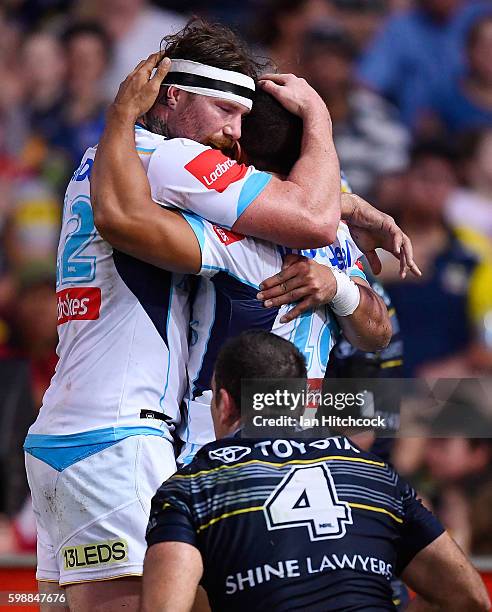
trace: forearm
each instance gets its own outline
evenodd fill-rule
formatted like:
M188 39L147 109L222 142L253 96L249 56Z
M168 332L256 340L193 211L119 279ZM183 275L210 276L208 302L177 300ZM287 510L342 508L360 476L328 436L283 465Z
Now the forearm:
M319 223L327 225L331 235L327 237L327 243L336 236L336 232L340 219L340 170L339 163L333 140L331 120L328 111L322 107L304 115L303 121L303 135L300 157L293 167L287 179L302 189L303 199L299 204L308 215Z
M386 307L382 299L369 287L364 285L358 284L360 295L360 302L353 314L346 316L339 316L337 319L348 341L355 347L364 351L374 351L381 350L387 346L391 338L392 332L391 324Z
M199 552L188 545L177 542L167 542L151 546L147 551L144 567L143 580L141 612L188 612L192 609L198 585L203 569Z

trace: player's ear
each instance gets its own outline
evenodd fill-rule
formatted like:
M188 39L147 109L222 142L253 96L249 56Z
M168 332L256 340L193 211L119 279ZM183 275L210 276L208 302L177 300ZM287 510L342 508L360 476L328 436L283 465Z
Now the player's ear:
M222 388L219 392L219 398L217 406L219 410L221 423L228 427L232 425L238 418L238 410L234 400L230 394L227 390Z
M168 86L166 93L166 104L171 110L175 110L182 92L174 86Z

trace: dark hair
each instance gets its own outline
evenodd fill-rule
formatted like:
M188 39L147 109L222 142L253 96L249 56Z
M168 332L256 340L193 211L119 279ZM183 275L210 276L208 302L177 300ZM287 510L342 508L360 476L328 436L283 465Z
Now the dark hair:
M223 69L236 71L256 79L262 67L260 63L255 61L245 43L228 27L218 24L213 24L198 18L192 18L183 29L176 33L164 37L161 42L161 50L165 52L166 56L172 58L179 58L198 62Z
M225 343L218 355L215 365L215 380L216 390L226 389L234 400L238 408L241 404L241 379L289 379L293 378L306 379L307 375L306 363L303 356L294 344L280 337L268 332L260 330L252 330L243 333Z
M251 38L255 40L260 44L268 48L277 41L281 34L281 30L279 23L283 17L297 13L303 9L308 0L269 0L259 11L258 17L253 24L254 31L250 32Z
M356 44L349 31L335 22L329 21L324 21L319 23L314 27L307 31L303 39L303 45L302 54L305 59L309 59L321 53L328 53L345 59L352 62L357 56L358 52Z
M286 175L300 156L303 128L302 120L288 111L276 100L269 94L259 88L255 93L252 110L243 120L240 143L246 154L249 162L259 169Z
M89 35L98 38L102 44L107 60L111 59L112 51L112 44L110 38L104 28L99 25L99 23L91 21L83 21L81 22L77 22L67 27L61 35L61 43L66 47L75 37L82 35Z

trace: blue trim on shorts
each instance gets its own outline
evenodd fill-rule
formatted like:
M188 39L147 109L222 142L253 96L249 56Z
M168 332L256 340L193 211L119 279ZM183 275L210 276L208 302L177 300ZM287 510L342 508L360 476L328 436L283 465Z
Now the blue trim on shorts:
M147 426L139 427L112 427L65 435L28 434L24 443L25 452L48 464L56 470L60 472L79 461L103 450L129 437L139 435L151 435L163 437L167 431Z
M239 218L246 209L258 196L265 188L272 178L272 175L266 172L256 172L247 178L241 190L237 206L236 219Z

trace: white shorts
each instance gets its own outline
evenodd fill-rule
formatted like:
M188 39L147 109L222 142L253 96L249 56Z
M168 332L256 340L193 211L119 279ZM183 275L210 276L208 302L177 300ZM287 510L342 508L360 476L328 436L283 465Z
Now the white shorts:
M164 437L137 435L126 438L59 471L31 455L26 453L26 467L37 525L37 579L41 581L56 581L61 585L129 576L142 575L146 547L145 534L149 516L151 500L158 487L176 471L173 444Z

